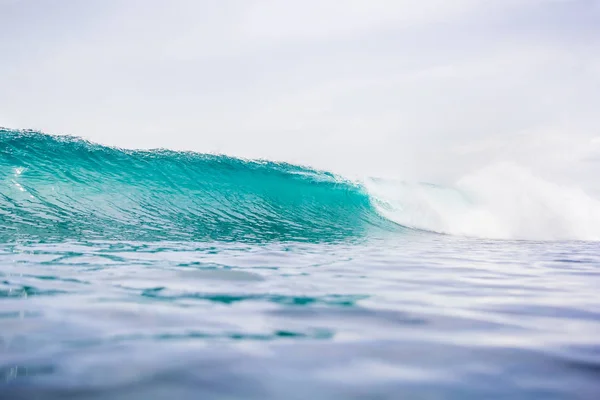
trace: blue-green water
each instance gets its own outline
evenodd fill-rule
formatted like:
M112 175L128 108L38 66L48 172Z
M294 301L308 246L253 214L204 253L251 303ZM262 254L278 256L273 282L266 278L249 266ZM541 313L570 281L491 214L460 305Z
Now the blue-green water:
M406 228L383 217L376 201L363 186L325 172L279 163L246 161L225 157L163 151L125 151L95 145L76 139L2 130L0 134L0 399L400 399L597 399L600 393L600 249L597 242L492 240L443 235Z

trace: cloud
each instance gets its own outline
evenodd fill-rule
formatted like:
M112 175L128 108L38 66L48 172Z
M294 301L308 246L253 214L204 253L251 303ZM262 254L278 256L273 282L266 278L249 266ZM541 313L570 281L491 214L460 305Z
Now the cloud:
M355 35L371 29L386 29L411 26L435 22L450 18L472 9L478 2L471 0L461 0L450 2L439 0L432 0L420 2L401 0L376 0L372 1L350 0L343 3L333 0L294 2L285 2L274 0L255 2L241 25L241 31L252 36L263 39L265 38L283 41L293 38L318 38L346 34Z

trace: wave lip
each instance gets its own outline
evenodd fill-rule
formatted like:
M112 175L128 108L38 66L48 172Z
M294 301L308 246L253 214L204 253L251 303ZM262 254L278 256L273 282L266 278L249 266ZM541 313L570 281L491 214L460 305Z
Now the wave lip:
M0 215L4 242L22 238L106 240L126 240L261 241L265 240L328 241L362 238L375 231L380 232L400 229L380 215L361 186L329 173L283 163L244 160L225 156L163 150L140 151L119 149L98 145L74 137L52 136L37 132L0 129L0 170L2 178L0 193Z

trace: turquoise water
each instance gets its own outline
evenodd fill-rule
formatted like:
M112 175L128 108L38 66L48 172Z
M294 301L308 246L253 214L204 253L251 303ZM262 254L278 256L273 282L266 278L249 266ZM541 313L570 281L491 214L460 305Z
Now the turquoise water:
M0 132L3 186L0 208L7 219L5 234L7 238L31 238L49 240L77 239L140 240L146 241L173 240L243 242L284 241L330 242L338 240L361 239L377 231L398 230L398 226L378 215L365 192L360 186L330 174L282 163L242 160L228 157L166 151L124 151L91 144L75 138L53 137L36 133Z
M600 250L597 241L496 240L445 235L404 227L382 216L379 203L363 185L322 171L285 164L170 151L124 151L69 138L0 129L0 399L198 399L466 399L597 399L600 392Z

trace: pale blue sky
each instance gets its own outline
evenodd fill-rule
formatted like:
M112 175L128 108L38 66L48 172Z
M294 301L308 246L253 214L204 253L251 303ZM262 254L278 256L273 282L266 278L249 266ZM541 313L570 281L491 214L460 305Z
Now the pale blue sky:
M349 173L375 174L448 183L493 161L513 161L557 182L576 182L594 191L600 150L600 0L430 0L310 1L268 0L182 1L134 0L0 0L0 125L77 135L99 142L126 147L164 147L293 161Z

